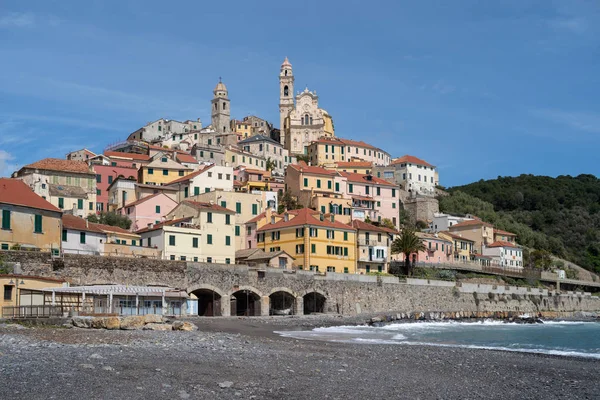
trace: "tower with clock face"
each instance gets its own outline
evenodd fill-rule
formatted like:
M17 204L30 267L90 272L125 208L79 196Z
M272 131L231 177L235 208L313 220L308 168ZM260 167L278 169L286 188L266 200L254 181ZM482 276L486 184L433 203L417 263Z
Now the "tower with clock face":
M279 105L280 117L280 129L281 133L280 137L282 144L285 148L285 144L286 119L294 108L294 78L292 68L292 66L287 57L286 57L281 66L279 77L280 87L280 101Z

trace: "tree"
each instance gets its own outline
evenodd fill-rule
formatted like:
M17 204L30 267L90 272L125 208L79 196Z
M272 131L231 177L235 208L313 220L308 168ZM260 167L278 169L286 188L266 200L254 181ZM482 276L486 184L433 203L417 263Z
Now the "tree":
M276 166L276 161L271 160L270 156L266 161L266 171L272 171Z
M304 154L295 155L298 162L303 161L308 164L310 160L309 156Z
M391 250L393 254L403 253L405 258L404 269L405 274L408 276L412 275L412 271L413 267L410 259L411 255L420 251L424 251L426 248L422 240L417 236L413 227L405 227L402 231L399 237L394 240L392 244Z
M379 226L391 229L396 229L396 227L390 219L386 218L385 218L380 221Z
M90 214L87 218L89 222L103 224L111 226L115 226L120 227L124 229L129 229L132 223L132 222L127 216L115 213L116 212L108 212L104 213L101 213L99 217L95 214Z
M298 203L295 197L291 195L287 190L282 194L278 194L278 208L277 212L280 214L284 212L284 210L291 210L303 208Z

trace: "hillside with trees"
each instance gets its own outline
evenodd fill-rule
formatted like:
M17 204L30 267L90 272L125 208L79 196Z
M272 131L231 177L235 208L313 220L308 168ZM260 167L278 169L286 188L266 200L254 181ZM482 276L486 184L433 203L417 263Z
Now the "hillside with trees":
M449 189L450 196L440 198L440 211L455 214L474 214L499 228L516 233L520 244L529 247L550 252L559 257L566 259L594 272L600 272L600 179L592 175L548 177L542 176L522 175L518 177L499 177L493 180L481 181Z

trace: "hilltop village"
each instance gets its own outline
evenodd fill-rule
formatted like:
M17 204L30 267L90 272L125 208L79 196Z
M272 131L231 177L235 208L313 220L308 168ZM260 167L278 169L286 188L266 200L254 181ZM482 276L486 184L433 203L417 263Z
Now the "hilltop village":
M130 133L124 141L108 146L100 155L86 149L73 150L62 159L48 158L26 165L0 183L1 224L0 249L37 249L58 255L65 253L132 256L172 260L229 264L268 265L281 268L352 274L386 273L393 259L405 259L403 254L391 255L391 244L408 221L426 226L418 234L426 249L412 255L413 261L421 263L467 262L522 268L522 251L515 245L515 234L499 230L473 216L452 216L439 213L436 197L440 180L437 168L417 155L392 156L389 152L365 142L348 139L335 132L333 118L320 104L316 91L294 91L294 71L287 57L279 69L279 130L269 121L253 115L238 119L230 117L232 108L227 87L220 79L213 90L211 123L205 126L200 119L181 121L161 119L151 122ZM105 215L119 216L126 224L106 223Z

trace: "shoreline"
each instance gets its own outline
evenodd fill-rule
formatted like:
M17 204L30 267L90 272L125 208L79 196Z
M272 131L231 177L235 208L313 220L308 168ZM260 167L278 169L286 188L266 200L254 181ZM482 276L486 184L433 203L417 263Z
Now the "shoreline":
M437 398L455 399L556 398L593 398L597 396L600 379L596 373L600 360L587 358L478 349L439 347L421 345L355 344L290 338L274 333L279 330L311 329L316 326L365 325L365 315L350 317L313 315L302 317L279 317L199 318L187 319L199 325L199 331L140 331L42 327L29 328L0 326L0 398L31 399L121 398L136 399L192 398L237 399L266 399Z

